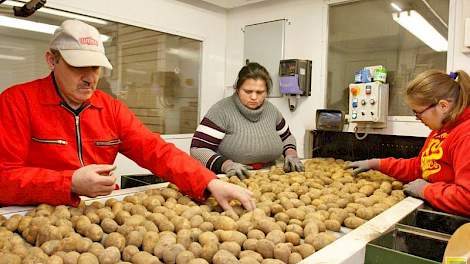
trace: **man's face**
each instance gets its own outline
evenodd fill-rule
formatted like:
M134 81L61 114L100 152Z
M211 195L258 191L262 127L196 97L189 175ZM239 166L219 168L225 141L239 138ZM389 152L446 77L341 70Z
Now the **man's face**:
M68 64L61 58L56 62L53 54L49 52L46 55L47 61L54 74L60 92L67 104L75 109L79 108L82 104L92 96L96 88L100 75L100 66L86 67L74 67Z

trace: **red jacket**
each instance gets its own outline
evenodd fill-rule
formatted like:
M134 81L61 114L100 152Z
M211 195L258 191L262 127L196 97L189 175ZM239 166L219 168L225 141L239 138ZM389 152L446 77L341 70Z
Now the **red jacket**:
M124 104L101 91L97 90L86 104L85 109L77 116L65 107L55 88L52 75L48 77L12 87L0 94L0 205L20 205L44 203L55 205L63 204L77 206L80 200L79 196L71 192L71 178L74 171L84 165L97 164L113 164L118 151L159 176L177 185L181 191L197 199L203 199L203 195L209 181L217 177L214 174L188 155L146 128Z
M441 130L433 131L428 137L418 157L407 159L399 159L389 158L380 160L380 171L404 182L409 182L419 178L422 178L432 183L424 189L424 197L428 201L435 207L443 211L466 216L470 216L470 157L469 153L470 149L470 107L467 107L465 111L458 117L456 122L452 125L446 125Z

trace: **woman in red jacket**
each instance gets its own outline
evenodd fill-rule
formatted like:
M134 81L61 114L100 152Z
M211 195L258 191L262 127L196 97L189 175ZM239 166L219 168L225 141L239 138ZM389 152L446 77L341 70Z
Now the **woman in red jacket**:
M401 181L406 182L405 191L410 195L424 199L429 202L432 206L445 212L466 216L470 216L470 160L469 156L470 144L470 76L462 70L448 74L435 70L429 70L422 73L410 82L406 90L406 102L419 120L432 130L418 156L410 159L399 159L391 158L366 160L353 162L348 165L349 168L355 168L353 175L370 169L376 169Z

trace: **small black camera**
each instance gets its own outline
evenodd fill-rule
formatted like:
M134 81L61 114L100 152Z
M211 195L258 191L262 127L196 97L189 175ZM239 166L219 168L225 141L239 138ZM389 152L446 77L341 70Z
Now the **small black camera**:
M31 0L21 7L13 7L15 17L16 16L23 17L27 17L31 15L37 10L44 6L46 2L46 0Z

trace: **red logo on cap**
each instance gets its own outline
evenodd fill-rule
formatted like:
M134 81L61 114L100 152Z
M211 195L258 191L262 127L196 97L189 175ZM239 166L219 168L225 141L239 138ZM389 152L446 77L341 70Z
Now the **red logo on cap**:
M98 46L98 41L90 37L84 37L79 39L80 44L85 45L91 45Z

